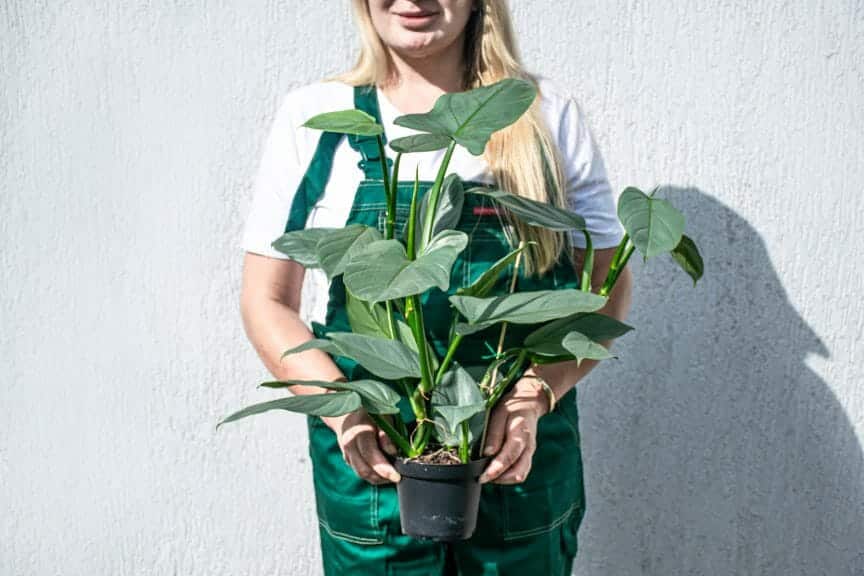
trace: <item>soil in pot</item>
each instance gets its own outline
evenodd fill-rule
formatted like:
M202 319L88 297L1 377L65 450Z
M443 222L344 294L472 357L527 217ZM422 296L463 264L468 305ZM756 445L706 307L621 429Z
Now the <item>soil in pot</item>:
M397 486L399 500L401 525L403 533L410 536L444 542L468 539L475 531L481 488L479 477L491 458L487 457L462 464L456 457L450 458L445 451L427 458L411 459L397 458L393 464L402 477Z

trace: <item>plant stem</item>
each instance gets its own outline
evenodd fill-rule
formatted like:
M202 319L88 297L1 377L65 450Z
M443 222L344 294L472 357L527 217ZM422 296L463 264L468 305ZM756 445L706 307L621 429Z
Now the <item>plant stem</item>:
M389 239L393 238L395 218L396 199L390 185L389 168L387 164L387 158L382 137L378 134L376 137L379 153L379 160L381 167L383 183L387 207L385 235L385 239Z
M469 460L470 455L469 446L469 424L467 420L461 423L460 428L461 433L460 438L459 456L461 461L466 464Z
M407 439L398 432L390 423L386 418L376 414L370 414L370 417L377 426L386 433L388 437L392 440L399 450L400 450L406 455L410 455L411 451L411 447Z
M407 228L406 251L408 259L412 261L416 259L416 220L417 198L419 187L419 166L415 171L415 178L411 201L409 209Z
M585 255L582 273L581 288L582 292L591 292L591 280L593 271L594 255L594 251L590 235L587 230L582 230L586 241Z
M462 340L463 336L464 335L456 334L451 339L446 352L445 356L439 365L439 368L434 379L434 386L437 386L441 381L454 356L457 349Z
M434 220L437 213L437 208L441 189L451 157L456 144L452 139L448 146L432 187L428 193L429 197L428 203L423 225L423 246L427 245L431 242Z
M598 294L605 297L612 291L621 271L626 264L635 248L635 246L629 243L630 239L628 234L625 234L618 246L609 267L609 271L603 285Z
M512 380L522 372L523 368L523 364L528 355L527 350L520 350L519 354L511 367L501 381L494 387L492 392L486 402L486 409L484 417L483 431L478 450L478 455L482 455L484 450L486 441L490 416L492 410L502 394L506 391Z

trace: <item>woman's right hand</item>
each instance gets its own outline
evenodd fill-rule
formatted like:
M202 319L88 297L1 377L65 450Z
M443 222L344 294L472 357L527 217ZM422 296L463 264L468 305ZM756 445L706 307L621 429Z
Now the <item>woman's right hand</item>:
M383 484L389 482L397 482L401 479L399 474L387 459L384 452L396 456L396 449L391 440L373 422L365 410L361 409L338 417L322 417L322 421L335 432L344 460L363 479L373 484Z

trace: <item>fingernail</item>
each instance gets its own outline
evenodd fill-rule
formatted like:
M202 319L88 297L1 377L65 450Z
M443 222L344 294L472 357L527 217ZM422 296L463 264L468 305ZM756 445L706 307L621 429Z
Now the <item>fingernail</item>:
M392 474L391 473L390 478L392 482L397 483L401 480L401 475L397 472L396 472Z
M491 446L488 446L484 448L484 450L483 454L487 456L494 454L495 451L494 450Z
M489 479L488 480L488 476L485 473L480 476L479 481L482 484L487 483Z

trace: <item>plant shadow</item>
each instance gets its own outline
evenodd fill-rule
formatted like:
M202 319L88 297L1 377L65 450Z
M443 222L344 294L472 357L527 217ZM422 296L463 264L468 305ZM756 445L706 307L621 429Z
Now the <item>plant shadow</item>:
M644 263L637 252L630 261L635 280L633 308L627 320L637 329L621 338L613 348L621 359L599 367L578 387L587 499L574 574L582 576L607 575L732 574L767 575L864 575L864 459L851 422L829 385L806 364L811 352L829 359L830 351L791 304L759 232L731 209L697 188L666 187L657 192L686 214L686 233L695 240L705 260L705 275L697 287L667 256Z

